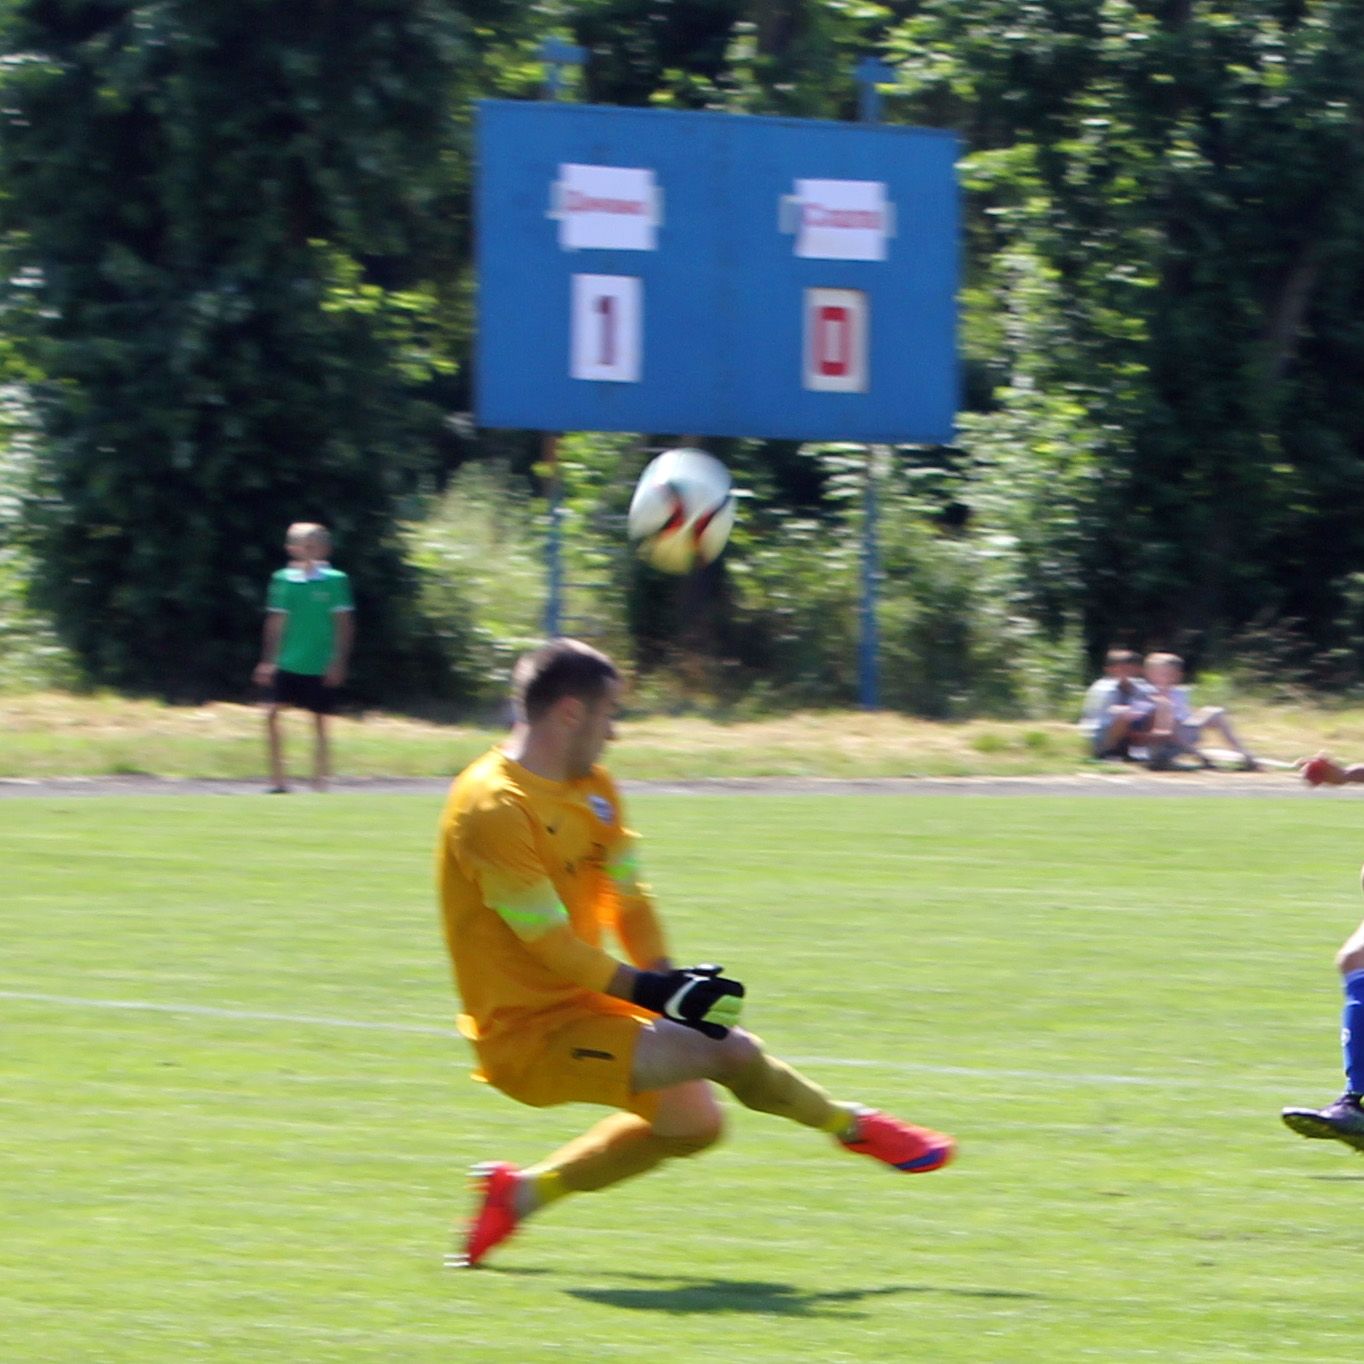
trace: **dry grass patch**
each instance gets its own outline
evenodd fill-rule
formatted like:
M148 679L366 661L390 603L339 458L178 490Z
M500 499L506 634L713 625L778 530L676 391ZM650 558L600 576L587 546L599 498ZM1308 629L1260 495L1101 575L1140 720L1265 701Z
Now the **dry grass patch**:
M619 775L632 778L823 775L845 777L1055 774L1090 768L1069 722L978 720L960 723L929 722L891 712L800 712L734 723L697 716L628 715L610 760ZM23 777L141 773L173 777L256 778L264 771L261 714L254 706L226 703L182 707L106 694L36 693L0 696L0 776ZM335 740L338 771L352 776L445 776L498 738L499 726L451 724L371 710L336 717ZM1326 747L1345 759L1364 760L1364 710L1244 703L1232 707L1241 731L1254 751L1286 761ZM296 714L287 720L293 766L307 759L306 720Z

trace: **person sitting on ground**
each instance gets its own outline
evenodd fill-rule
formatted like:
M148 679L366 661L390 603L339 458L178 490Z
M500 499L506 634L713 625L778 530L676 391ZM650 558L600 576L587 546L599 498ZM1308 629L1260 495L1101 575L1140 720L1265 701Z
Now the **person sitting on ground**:
M1092 755L1098 759L1132 759L1132 746L1144 745L1154 712L1153 690L1141 676L1141 660L1133 650L1111 647L1105 656L1105 675L1091 685L1085 696L1079 727L1088 740Z
M1204 732L1210 730L1218 734L1239 757L1239 768L1246 771L1259 770L1259 765L1240 740L1224 708L1211 706L1194 709L1187 686L1183 685L1184 667L1182 657L1172 653L1159 652L1147 655L1145 662L1146 679L1153 689L1154 713L1148 737L1148 763L1155 770L1174 768L1180 755L1190 755L1204 768L1212 769L1216 764L1198 747Z

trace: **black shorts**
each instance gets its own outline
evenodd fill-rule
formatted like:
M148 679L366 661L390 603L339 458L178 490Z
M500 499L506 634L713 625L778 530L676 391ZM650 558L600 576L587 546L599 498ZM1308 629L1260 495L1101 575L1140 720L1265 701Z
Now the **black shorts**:
M302 674L277 669L269 698L276 704L292 706L323 715L333 713L336 688L326 684L320 675Z

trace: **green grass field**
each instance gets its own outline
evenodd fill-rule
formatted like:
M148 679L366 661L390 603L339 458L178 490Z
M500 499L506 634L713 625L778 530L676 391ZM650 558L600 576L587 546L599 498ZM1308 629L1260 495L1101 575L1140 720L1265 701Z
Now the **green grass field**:
M556 1206L479 1273L440 1268L468 1163L493 1156L529 1161L592 1119L591 1109L531 1112L468 1080L428 880L435 802L427 798L11 800L0 806L4 923L0 1002L0 1359L17 1364L256 1362L744 1361L1317 1361L1356 1353L1363 1164L1341 1147L1300 1141L1279 1126L1277 1107L1336 1093L1338 998L1329 956L1359 915L1360 806L1347 796L1306 800L1014 797L640 797L634 807L680 957L714 957L750 983L750 1025L829 1088L957 1133L961 1159L942 1174L902 1178L772 1119L738 1112L723 1148L621 1188Z

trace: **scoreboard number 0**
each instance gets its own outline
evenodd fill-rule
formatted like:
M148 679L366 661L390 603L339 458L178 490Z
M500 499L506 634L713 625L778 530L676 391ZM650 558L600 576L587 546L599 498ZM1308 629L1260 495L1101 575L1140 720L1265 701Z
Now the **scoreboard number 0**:
M803 386L810 391L864 393L868 388L868 311L866 294L858 289L810 288L804 291L804 360Z
M817 309L815 323L814 358L819 374L828 377L842 377L848 374L852 358L850 330L852 325L849 309L840 305L823 305Z

